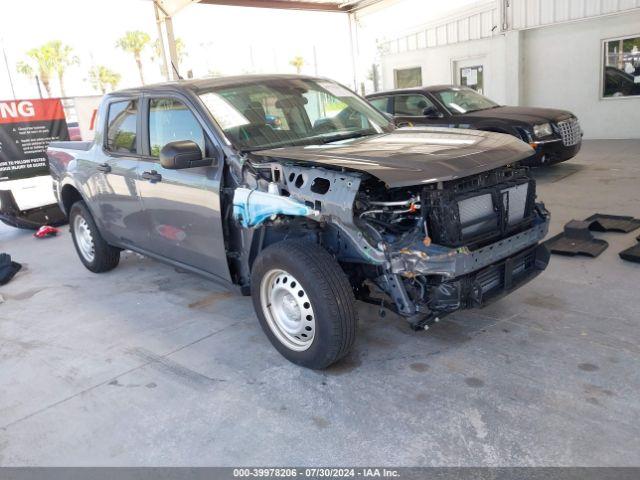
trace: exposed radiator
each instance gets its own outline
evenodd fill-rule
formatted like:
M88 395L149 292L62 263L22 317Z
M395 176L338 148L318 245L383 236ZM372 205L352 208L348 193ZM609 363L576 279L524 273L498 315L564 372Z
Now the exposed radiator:
M441 245L455 247L464 245L473 248L529 227L534 216L535 192L535 182L528 177L526 172L518 170L513 171L505 170L467 179L450 184L439 190L427 189L423 190L423 214L428 224L429 233L433 241Z

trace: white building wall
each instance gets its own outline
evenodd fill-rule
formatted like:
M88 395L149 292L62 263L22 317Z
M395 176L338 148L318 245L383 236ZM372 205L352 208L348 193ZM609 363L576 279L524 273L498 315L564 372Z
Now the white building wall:
M423 85L448 84L455 83L455 62L470 60L477 60L479 64L484 66L484 77L485 94L499 102L506 102L507 96L506 85L504 80L506 73L505 48L506 43L504 35L497 35L490 38L452 44L445 47L408 51L390 56L382 57L382 89L394 89L394 70L421 66Z
M501 31L502 9L485 2L478 3L475 9L468 9L468 19L490 10L495 29L488 24L475 36L470 35L470 25L464 16L443 19L438 23L425 28L426 44L406 40L416 33L390 42L382 61L382 88L394 89L394 70L421 66L423 85L458 83L454 62L475 59L484 66L484 94L502 104L548 107L571 110L580 118L586 138L640 138L640 97L601 98L603 49L602 41L616 37L640 35L640 0L511 0L506 20L512 28L505 32ZM446 34L447 43L440 44L436 32L451 29L456 25L455 35ZM430 31L435 39L429 40Z
M640 138L640 97L601 98L601 86L603 55L602 40L614 37L640 35L640 10L624 14L521 31L522 59L522 92L521 103L525 105L561 108L574 112L580 119L586 138Z
M640 0L511 0L507 15L510 28L517 30L555 24L623 12L640 7Z

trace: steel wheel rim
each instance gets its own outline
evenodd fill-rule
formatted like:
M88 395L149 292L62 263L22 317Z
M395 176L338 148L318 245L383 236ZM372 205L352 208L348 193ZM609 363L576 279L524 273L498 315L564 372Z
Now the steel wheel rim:
M73 230L79 252L87 262L92 262L95 257L95 247L93 237L89 226L85 219L81 215L77 215L74 220Z
M296 278L286 271L279 269L272 269L266 273L262 279L260 287L260 300L263 313L270 329L282 344L294 351L306 351L311 345L315 337L316 323L312 304L305 289Z

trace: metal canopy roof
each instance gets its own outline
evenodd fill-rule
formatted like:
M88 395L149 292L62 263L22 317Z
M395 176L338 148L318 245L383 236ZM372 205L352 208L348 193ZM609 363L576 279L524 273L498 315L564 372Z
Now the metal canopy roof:
M190 4L195 3L214 5L220 5L263 8L284 9L333 12L351 13L363 8L385 1L386 0L156 0L156 2L166 14L172 15Z
M354 67L354 89L357 89L357 71L355 67L354 44L352 25L353 19L358 11L371 6L378 5L382 7L400 1L398 0L153 0L154 9L160 42L161 56L163 60L167 78L175 79L180 78L177 68L178 62L173 26L172 17L181 10L192 4L198 3L212 5L296 10L347 13L349 20L349 26L352 60Z

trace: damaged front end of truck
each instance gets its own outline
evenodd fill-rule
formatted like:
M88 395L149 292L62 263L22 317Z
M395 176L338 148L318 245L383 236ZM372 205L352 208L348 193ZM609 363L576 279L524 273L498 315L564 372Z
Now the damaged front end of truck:
M333 254L349 277L357 298L390 310L406 318L414 330L425 329L446 315L460 309L479 307L521 286L545 269L549 260L548 250L539 242L548 234L549 215L543 204L536 202L536 185L526 169L516 162L469 175L458 175L454 178L415 179L415 185L394 186L372 173L263 155L253 155L244 160L237 189L230 189L229 215L237 229L226 236L236 247L230 249L230 262L235 262L236 281L248 289L247 281L252 260L263 247L285 238L308 237Z

